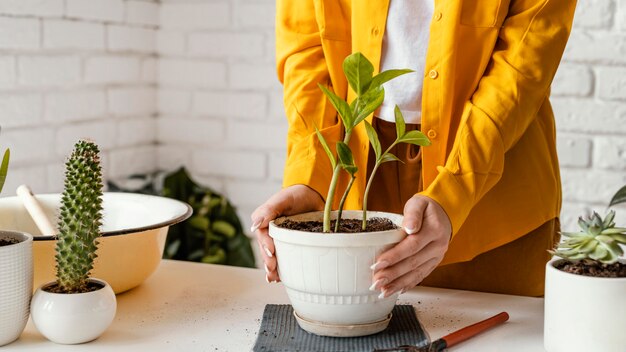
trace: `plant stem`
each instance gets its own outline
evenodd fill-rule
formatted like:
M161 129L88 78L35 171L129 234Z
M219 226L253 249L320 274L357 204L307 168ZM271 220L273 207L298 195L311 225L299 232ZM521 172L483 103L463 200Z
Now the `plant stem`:
M376 162L371 174L368 180L364 194L363 201L362 229L363 231L366 229L367 213L367 203L369 191L373 180L376 173L378 169L381 164L382 157L390 151L397 143L398 143L396 139L387 149Z
M381 163L377 162L374 167L371 174L366 187L363 199L363 207L362 226L362 230L366 230L367 212L367 203L369 191L375 174L380 164Z
M339 225L341 218L342 213L344 204L348 194L356 178L356 177L352 176L342 197L339 204L338 213L335 225L335 227L334 231L337 232L339 231Z
M330 215L332 208L333 201L341 168L339 164L334 168L331 181L327 195L324 209L323 226L323 232L327 233L331 233L331 222ZM347 130L343 142L348 144L353 130Z

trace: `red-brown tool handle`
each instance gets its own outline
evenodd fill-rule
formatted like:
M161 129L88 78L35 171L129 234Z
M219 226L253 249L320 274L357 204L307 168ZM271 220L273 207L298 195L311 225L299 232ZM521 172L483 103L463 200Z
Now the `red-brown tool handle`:
M451 347L472 337L484 331L497 325L507 321L509 317L508 313L502 312L494 316L479 322L466 327L447 335L442 338L446 343L447 347Z

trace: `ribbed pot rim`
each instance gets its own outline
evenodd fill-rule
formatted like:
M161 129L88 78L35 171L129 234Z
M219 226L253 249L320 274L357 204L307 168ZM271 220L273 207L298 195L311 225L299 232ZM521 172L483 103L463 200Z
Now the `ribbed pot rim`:
M316 211L290 216L281 217L271 222L269 226L269 233L272 238L287 243L319 247L356 247L375 246L391 244L399 242L407 236L402 227L402 215L392 213L368 211L368 218L381 217L390 219L398 228L385 231L358 233L329 233L309 232L282 228L277 225L288 219L293 221L304 220L314 220L321 221L324 212ZM362 212L358 210L347 210L342 213L342 218L349 219L360 219L362 216ZM335 210L332 214L334 219L337 213Z

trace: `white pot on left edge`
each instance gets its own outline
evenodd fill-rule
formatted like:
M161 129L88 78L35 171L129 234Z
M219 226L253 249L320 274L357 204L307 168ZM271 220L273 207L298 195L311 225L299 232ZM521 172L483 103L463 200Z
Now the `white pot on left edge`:
M33 236L26 233L0 230L0 239L11 240L16 243L0 247L0 346L8 344L19 338L27 323L29 315L29 309L33 286L33 256L32 252Z
M50 282L38 288L33 297L31 304L31 313L33 322L41 334L53 342L61 344L77 344L91 341L99 337L109 326L115 317L116 309L116 297L110 285L102 280L94 279L89 279L90 282L103 286L93 292L71 294L46 292L46 288L57 282Z

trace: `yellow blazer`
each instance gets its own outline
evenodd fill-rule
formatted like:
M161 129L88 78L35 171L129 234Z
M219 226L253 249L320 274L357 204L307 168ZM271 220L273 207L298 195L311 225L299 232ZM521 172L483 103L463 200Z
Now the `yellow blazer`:
M517 239L549 220L559 216L561 203L561 187L555 141L555 123L549 99L550 85L558 66L570 32L576 0L435 0L435 9L431 24L423 86L422 129L432 141L432 145L423 149L423 194L435 200L444 208L452 223L453 235L443 264L470 260L479 254ZM341 97L355 98L342 73L342 60L352 52L362 52L378 70L389 0L277 0L276 45L278 77L284 86L284 103L288 120L287 157L283 185L306 184L325 197L332 172L330 164L314 133L314 126L320 128L331 145L342 138L342 128L335 111L318 87L318 82L327 85ZM345 208L360 209L365 186L369 143L363 125L354 131L350 144L360 171ZM347 182L347 176L340 180L339 194Z

